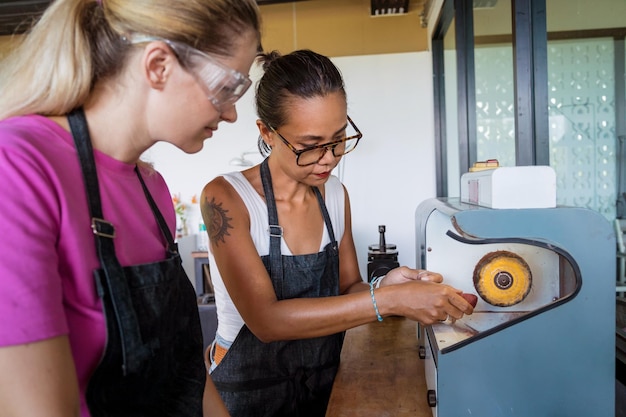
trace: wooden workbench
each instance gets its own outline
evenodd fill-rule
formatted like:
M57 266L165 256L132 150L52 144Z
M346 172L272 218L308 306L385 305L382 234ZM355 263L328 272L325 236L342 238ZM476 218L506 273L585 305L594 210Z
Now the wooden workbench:
M329 402L326 417L409 417L432 417L432 412L427 403L426 386L424 372L424 361L419 358L415 322L400 317L386 317L383 322L377 322L361 326L347 331L341 355L341 363Z

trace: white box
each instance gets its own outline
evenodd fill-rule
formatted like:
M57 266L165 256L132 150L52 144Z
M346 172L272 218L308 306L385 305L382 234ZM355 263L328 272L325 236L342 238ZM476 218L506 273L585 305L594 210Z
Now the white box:
M502 167L463 174L461 178L461 202L469 203L496 209L530 208L556 208L556 174L553 168L549 166L516 166L514 167Z

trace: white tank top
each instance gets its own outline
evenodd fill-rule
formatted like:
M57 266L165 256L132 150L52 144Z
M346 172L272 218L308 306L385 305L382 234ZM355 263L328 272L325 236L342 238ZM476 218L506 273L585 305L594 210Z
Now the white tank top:
M260 257L269 254L269 240L267 207L264 200L256 191L240 171L222 175L233 187L237 192L247 208L250 218L250 233L255 246ZM218 321L217 333L222 343L227 347L232 343L242 327L244 322L226 290L220 273L212 253L209 249L209 259L211 279L214 288ZM345 198L343 186L336 176L330 176L324 187L324 197L336 240L340 244L345 228ZM322 240L320 246L320 252L330 242L330 238L325 224L324 223ZM281 254L286 255L293 255L284 241L281 237Z

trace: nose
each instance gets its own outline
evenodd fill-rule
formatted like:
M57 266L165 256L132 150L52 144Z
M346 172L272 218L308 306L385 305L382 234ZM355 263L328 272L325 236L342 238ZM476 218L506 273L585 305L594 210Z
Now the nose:
M224 104L220 110L221 115L221 119L225 121L230 123L234 123L237 119L238 115L237 113L235 104Z
M320 164L331 164L335 162L335 158L336 158L332 150L332 146L328 146L323 148L323 153L319 161L317 162Z

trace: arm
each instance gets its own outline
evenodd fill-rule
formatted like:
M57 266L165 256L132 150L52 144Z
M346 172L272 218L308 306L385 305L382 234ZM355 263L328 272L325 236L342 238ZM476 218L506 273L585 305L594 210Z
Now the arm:
M222 178L217 178L203 189L201 201L203 218L208 227L211 249L229 294L246 324L255 335L264 342L315 337L332 334L376 320L376 316L367 284L361 282L348 216L345 232L340 245L340 288L342 295L335 297L292 299L278 301L270 279L256 250L249 232L250 224L247 209L233 188ZM411 280L405 283L375 290L379 308L382 315L402 315L427 324L448 317L460 318L465 313L471 313L471 306L458 294L458 290L448 286L419 280ZM345 209L349 213L349 203Z
M203 399L203 416L210 417L229 417L230 415L213 382L208 372L207 371L206 378L206 382L204 394Z
M67 336L62 336L29 344L0 347L0 401L3 415L12 416L47 417L78 417L80 414L78 385L75 368Z
M419 270L402 266L389 271L379 286L383 287L401 284L410 284L390 290L384 290L382 295L378 295L379 289L375 289L375 295L381 316L398 315L406 316L424 324L431 324L443 318L459 319L465 314L471 314L473 310L460 296L461 291L448 286L429 286L428 283L440 283L444 280L441 274L425 270ZM362 281L359 270L356 252L351 229L351 212L349 196L344 187L345 201L345 229L340 246L341 293L346 294L366 291L369 296L369 308L374 311L373 304L369 290L369 284ZM443 290L443 294L438 294L439 290Z

